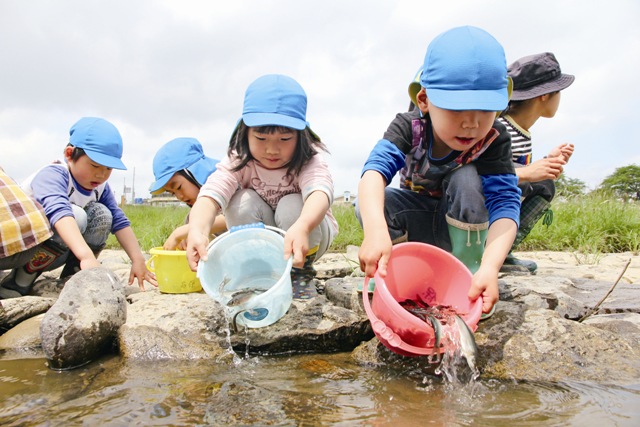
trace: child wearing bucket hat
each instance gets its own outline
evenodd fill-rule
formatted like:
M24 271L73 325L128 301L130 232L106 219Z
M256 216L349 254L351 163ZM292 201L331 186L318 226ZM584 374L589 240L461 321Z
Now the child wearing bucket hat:
M539 220L544 216L547 224L551 219L550 204L555 194L555 180L559 177L574 151L574 145L566 142L557 146L541 159L532 162L532 140L530 129L540 117L550 118L554 117L558 108L562 91L572 84L575 76L562 73L554 53L546 52L520 58L508 67L508 73L514 84L513 93L507 109L499 119L507 128L511 135L513 159L522 192L522 203L520 217L520 223L512 251L524 240ZM509 252L501 269L502 272L522 271L534 273L538 267L534 261L518 259Z
M210 229L216 215L222 211L229 226L259 222L285 230L283 257L293 256L293 267L291 274L294 298L304 299L316 296L314 261L326 252L338 231L338 224L331 212L333 197L333 181L326 162L322 158L319 151L327 148L310 128L306 118L307 108L307 96L300 84L290 77L278 74L269 74L259 78L249 85L245 93L242 115L231 137L227 154L218 165L217 169L202 187L191 212L187 245L187 256L192 269L196 269L199 260L206 257Z
M200 142L196 138L181 137L169 141L159 149L153 160L153 171L155 180L150 186L149 190L151 194L158 194L164 191L171 193L179 200L192 207L196 200L200 189L207 179L216 169L216 165L219 161L205 156ZM188 230L189 215L188 214L184 224L175 229L163 244L163 250L185 249ZM218 234L226 230L226 223L223 215L217 215L211 230L211 234Z
M467 26L452 29L437 36L428 47L420 77L420 87L416 94L417 109L397 115L371 153L364 166L359 186L356 213L364 231L364 239L359 252L360 265L366 276L372 277L376 271L384 278L393 243L408 241L428 243L449 251L466 265L473 274L469 297L473 300L483 296L482 312L491 314L498 299L498 273L515 237L519 219L520 192L511 159L510 138L506 128L496 120L496 114L507 106L509 85L504 49L492 36L482 29ZM400 189L387 187L399 171L400 175Z
M64 150L65 164L58 162L43 167L30 176L22 185L24 191L42 205L51 227L55 232L52 238L39 245L35 255L26 263L13 269L0 284L5 289L15 291L13 296L27 295L41 272L53 270L64 265L60 277L65 278L80 270L100 266L97 257L104 247L110 231L114 234L132 262L129 285L137 278L140 288L144 290L144 280L157 285L154 275L146 267L145 260L129 221L118 205L107 181L113 169L126 169L121 160L123 146L120 134L114 125L104 119L84 116L71 127L69 141Z

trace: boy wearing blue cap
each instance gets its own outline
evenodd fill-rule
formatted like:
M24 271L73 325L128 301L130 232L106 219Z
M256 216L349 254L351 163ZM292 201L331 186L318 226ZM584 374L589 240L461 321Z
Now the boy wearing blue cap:
M468 26L455 28L441 34L430 43L425 58L420 79L421 88L416 95L417 110L398 114L366 161L359 186L357 214L364 231L364 239L359 252L360 265L366 276L372 277L377 270L384 278L393 243L416 241L435 245L451 252L473 272L473 278L469 296L473 300L483 296L483 313L491 314L498 299L498 272L514 240L519 220L520 192L511 159L510 138L504 126L496 121L496 113L502 111L508 103L508 84L506 61L503 48L490 34L478 28ZM399 189L386 187L398 171L401 176Z
M15 296L25 295L29 293L36 279L42 272L52 270L65 264L60 277L65 278L78 271L99 266L97 257L105 244L110 231L114 234L132 262L129 285L137 278L140 288L144 290L143 280L157 286L154 275L146 269L145 260L129 221L119 207L107 182L113 169L127 169L121 161L122 151L122 140L119 132L112 124L102 118L86 117L81 119L71 127L69 143L64 150L66 165L56 163L45 166L30 177L22 185L24 191L41 204L50 223L55 232L53 237L39 246L39 250L27 264L14 269L0 284L3 288L15 291Z
M161 147L156 154L153 161L153 171L156 181L152 183L149 190L153 195L166 191L174 195L177 199L191 207L195 203L200 189L207 179L216 169L216 165L219 161L205 156L200 142L194 138L181 137L171 140ZM163 249L167 250L186 249L186 240L188 232L188 224L189 216L187 215L185 224L175 229L164 243ZM226 223L223 215L217 215L211 230L211 234L218 234L226 230Z
M195 270L200 259L206 259L211 226L216 215L222 211L229 226L259 222L286 230L284 241L284 258L293 257L292 282L294 299L306 299L316 296L313 262L326 252L338 230L338 225L330 210L333 199L333 182L327 165L318 152L327 149L317 135L312 132L306 120L307 97L302 87L292 78L282 75L265 75L254 81L246 90L242 117L232 135L226 157L220 162L201 190L190 216L190 225L187 246L187 255L191 268Z

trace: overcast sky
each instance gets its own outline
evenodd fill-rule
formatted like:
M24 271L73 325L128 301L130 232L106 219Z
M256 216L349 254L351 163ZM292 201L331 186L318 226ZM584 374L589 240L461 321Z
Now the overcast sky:
M538 0L534 1L492 0L403 1L349 0L174 1L92 0L0 0L0 165L18 181L52 160L61 158L71 125L84 116L97 116L109 120L120 130L124 141L123 160L129 171L114 171L109 181L118 196L135 180L135 196L148 197L148 187L153 180L152 158L159 147L175 137L195 137L203 144L206 155L219 159L225 154L230 134L241 113L245 89L255 78L268 73L288 74L299 82L308 93L308 121L330 149L329 160L337 196L348 190L355 194L362 164L397 112L406 110L409 103L406 87L423 61L428 43L441 32L460 25L475 25L488 31L504 46L508 64L525 55L547 51L555 52L563 72L576 75L575 83L563 92L559 110L554 119L541 119L532 127L535 161L559 143L573 142L577 149L564 172L593 188L618 167L640 163L640 135L636 130L640 99L640 4L637 0L581 1Z

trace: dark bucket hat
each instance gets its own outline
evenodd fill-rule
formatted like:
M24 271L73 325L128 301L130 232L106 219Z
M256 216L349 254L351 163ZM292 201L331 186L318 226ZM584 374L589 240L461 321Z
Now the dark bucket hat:
M573 84L575 77L572 75L562 73L558 62L553 53L544 53L527 56L519 59L513 63L508 68L508 75L513 79L513 89L511 100L516 101L531 99L546 94L562 90Z

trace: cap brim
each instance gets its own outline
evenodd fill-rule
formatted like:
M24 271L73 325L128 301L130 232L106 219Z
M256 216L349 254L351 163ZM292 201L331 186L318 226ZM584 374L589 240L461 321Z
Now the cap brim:
M562 74L558 79L544 83L528 89L514 89L511 98L512 101L519 101L536 98L536 97L562 90L570 86L575 81L575 76L566 74Z
M158 193L164 191L164 187L169 180L170 180L174 173L173 171L162 176L153 183L150 185L149 190L150 193Z
M123 162L118 158L93 151L87 149L83 149L89 158L96 163L109 168L121 170L127 170L127 169Z
M507 87L496 90L456 90L426 89L427 96L432 104L441 109L460 111L467 110L472 110L491 111L495 112L504 110L508 104L509 96Z
M246 125L250 127L267 126L281 126L291 128L298 130L302 130L307 127L307 123L304 121L296 118L274 113L246 113L242 115L242 119Z

